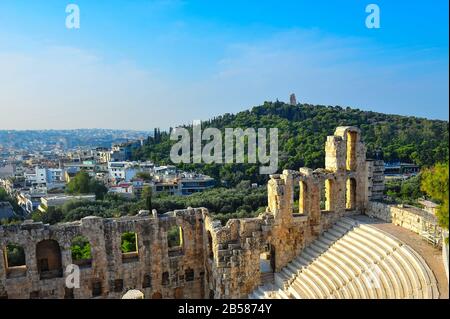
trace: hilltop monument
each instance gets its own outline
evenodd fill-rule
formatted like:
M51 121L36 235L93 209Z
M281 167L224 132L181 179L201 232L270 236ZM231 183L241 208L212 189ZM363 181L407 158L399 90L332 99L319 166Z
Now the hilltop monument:
M297 105L296 95L293 93L290 95L290 105Z

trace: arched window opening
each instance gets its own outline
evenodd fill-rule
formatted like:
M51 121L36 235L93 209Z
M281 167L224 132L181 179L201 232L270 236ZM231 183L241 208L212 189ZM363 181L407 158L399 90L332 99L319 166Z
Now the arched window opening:
M167 239L169 252L169 256L175 256L179 255L183 253L183 232L181 227L179 226L173 226L168 230L167 235Z
M274 255L272 255L272 252L271 245L267 244L263 248L260 252L260 276L261 284L265 284L270 283L273 281L274 271L274 260L273 262Z
M325 210L328 211L333 211L334 209L333 189L334 185L334 181L330 179L327 179L325 182Z
M121 235L121 241L122 261L125 262L132 262L137 261L139 256L138 253L138 247L137 234L134 232L126 232Z
M25 253L24 248L18 245L14 244L8 244L4 252L5 261L7 277L9 278L13 278L26 276L26 270L27 272Z
M348 131L350 132L347 132L347 142L346 147L347 151L346 156L346 169L349 170L355 170L356 168L356 150L357 132L352 131Z
M92 263L92 259L91 246L89 241L86 237L82 236L77 236L73 238L71 248L72 262L80 267L90 267Z
M321 183L320 192L320 209L323 211L330 211L334 209L333 204L334 206L332 193L333 191L333 180L329 179L327 179Z
M348 178L346 182L346 209L348 210L352 210L356 209L356 180L353 178Z
M307 199L308 197L308 187L306 182L304 181L300 181L299 201L299 213L307 215L308 205L309 204Z
M36 249L36 257L37 261L38 271L40 275L40 279L49 279L53 278L62 277L63 274L61 256L61 252L59 244L54 240L43 240L37 244Z
M177 226L174 226L169 229L167 237L168 237L168 242L169 248L180 247L182 246L183 242L182 230L181 227Z

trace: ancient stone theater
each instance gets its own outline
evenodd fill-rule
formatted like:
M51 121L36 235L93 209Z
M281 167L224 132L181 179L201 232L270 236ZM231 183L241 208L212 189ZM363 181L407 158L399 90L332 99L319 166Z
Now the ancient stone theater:
M141 292L144 298L344 298L348 299L371 298L448 298L448 283L442 254L435 242L425 238L440 238L442 232L434 215L413 207L386 204L382 200L384 174L382 161L366 159L366 149L357 127L338 127L333 135L328 137L325 144L325 168L289 170L271 176L268 185L268 204L265 212L255 218L231 219L224 225L214 220L206 208L189 208L166 213L143 211L134 216L110 219L87 217L75 222L51 225L26 221L19 225L0 226L0 248L5 252L0 260L0 298L121 298L130 290ZM81 236L89 241L92 258L81 262L73 259L71 249L73 240ZM24 248L25 265L9 266L5 249L10 243ZM66 286L67 271L73 263L78 266L80 275L79 289ZM134 252L122 253L121 238L124 233L135 233L136 248ZM176 246L170 244L168 236L173 227L179 231L180 240ZM298 191L299 208L294 211L294 195Z

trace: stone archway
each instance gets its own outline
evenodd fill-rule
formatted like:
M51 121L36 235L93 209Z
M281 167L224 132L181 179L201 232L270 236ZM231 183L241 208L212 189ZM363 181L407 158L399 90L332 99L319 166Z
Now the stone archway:
M335 207L334 198L334 180L329 178L325 180L325 186L324 190L325 200L325 210L328 211L334 211Z
M4 254L4 259L7 277L10 278L21 277L26 276L27 268L26 261L25 250L22 246L9 243L3 252Z
M308 195L309 197L308 191L308 187L306 182L304 181L300 181L299 184L300 191L299 194L299 213L302 214L306 215L308 212L309 208Z
M355 178L348 178L346 182L346 210L355 210L356 208L356 192L357 186Z
M37 244L36 249L36 257L38 270L41 279L46 279L62 277L63 273L62 269L61 252L60 247L57 241L53 240L43 240Z
M260 273L263 274L269 273L273 273L273 268L271 262L271 258L270 245L268 244L264 245L260 252L260 261L259 259L260 267Z
M347 132L346 151L346 169L350 171L356 170L357 164L356 158L357 158L356 150L356 146L358 135L358 133L354 131L349 131Z

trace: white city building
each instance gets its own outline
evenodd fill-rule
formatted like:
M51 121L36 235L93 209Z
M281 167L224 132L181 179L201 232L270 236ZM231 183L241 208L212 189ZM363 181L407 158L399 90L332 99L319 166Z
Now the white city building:
M48 168L41 168L36 166L34 172L25 172L24 175L26 182L31 185L44 185L48 186L61 184L64 183L64 173L62 169Z
M155 164L148 162L136 162L122 161L120 162L108 162L108 172L111 179L124 181L129 182L135 177L137 173L142 172L146 172L151 173Z

